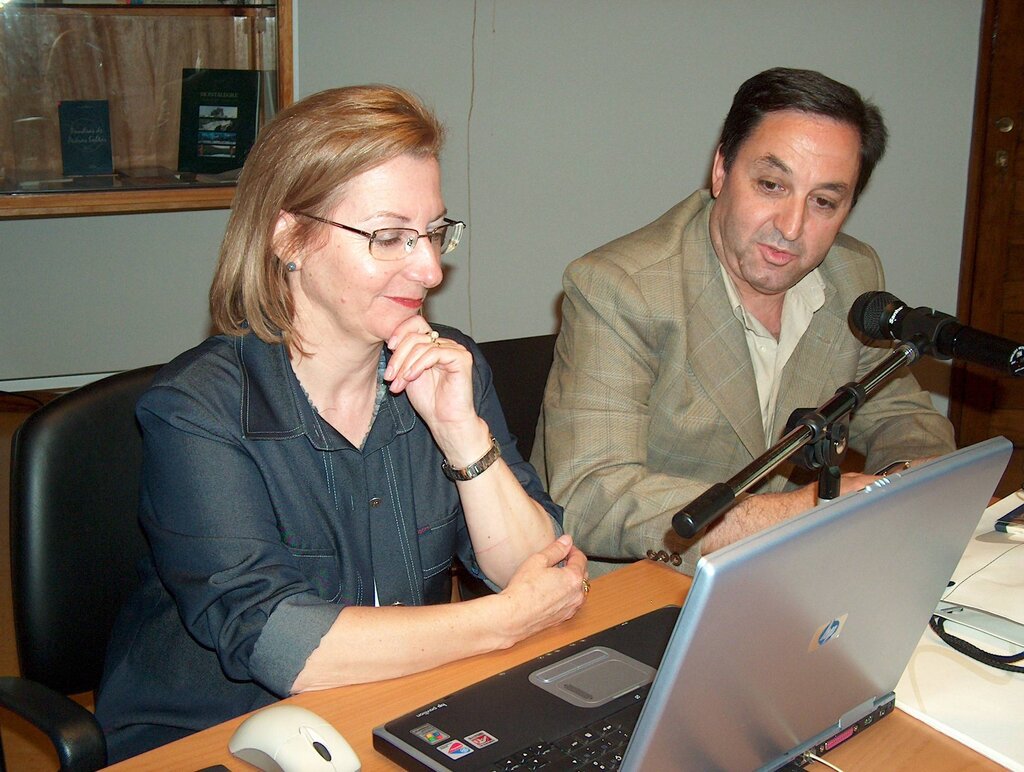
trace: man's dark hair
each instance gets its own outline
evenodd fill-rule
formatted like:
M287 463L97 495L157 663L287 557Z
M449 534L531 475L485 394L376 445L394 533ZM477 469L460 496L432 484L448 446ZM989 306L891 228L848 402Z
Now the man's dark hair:
M741 146L768 113L789 110L819 115L850 125L858 130L861 140L859 175L853 197L854 204L869 180L875 166L884 154L887 141L887 131L879 108L871 102L862 98L859 92L816 71L784 68L774 68L759 73L743 83L736 93L722 129L720 144L725 170L729 170Z

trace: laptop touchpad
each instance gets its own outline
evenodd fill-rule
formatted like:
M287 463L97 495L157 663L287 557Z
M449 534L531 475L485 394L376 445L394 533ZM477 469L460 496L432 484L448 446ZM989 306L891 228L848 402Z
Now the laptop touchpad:
M529 676L530 682L574 705L588 708L597 707L653 681L656 669L611 648L595 646L533 672Z

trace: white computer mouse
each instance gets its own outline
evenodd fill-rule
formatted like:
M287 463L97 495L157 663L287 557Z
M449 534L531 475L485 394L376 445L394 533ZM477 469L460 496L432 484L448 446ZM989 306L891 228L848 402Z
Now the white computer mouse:
M279 704L262 709L245 719L234 732L228 744L229 751L236 757L266 772L312 772L316 770L328 770L338 772L359 772L361 765L357 756L343 736L327 721L310 710L295 705Z

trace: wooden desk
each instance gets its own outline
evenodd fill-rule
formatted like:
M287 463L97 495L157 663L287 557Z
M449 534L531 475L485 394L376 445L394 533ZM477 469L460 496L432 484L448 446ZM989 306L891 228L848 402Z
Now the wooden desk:
M690 584L690 579L661 564L645 560L596 579L585 605L575 618L506 650L453 663L427 672L387 681L297 695L289 700L316 712L336 726L356 750L365 771L399 769L372 748L372 728L445 694L520 663L576 639L668 604L681 605ZM875 726L828 754L829 761L851 772L871 770L1001 770L999 765L897 710ZM237 772L253 769L230 755L226 746L232 733L244 717L240 717L111 767L117 770L198 770L217 763Z

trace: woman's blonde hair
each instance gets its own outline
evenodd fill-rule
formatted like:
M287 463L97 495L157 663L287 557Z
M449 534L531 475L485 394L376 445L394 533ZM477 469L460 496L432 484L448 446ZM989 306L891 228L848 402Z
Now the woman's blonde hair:
M302 212L326 218L343 198L347 182L361 173L402 155L440 158L444 128L416 96L389 85L367 85L326 90L309 96L280 112L261 131L243 167L219 255L217 268L210 290L210 312L216 331L239 336L250 330L262 340L300 346L293 325L293 305L286 277L289 259L323 240L328 226L308 218L296 218L286 238L275 241L275 227L281 212Z

